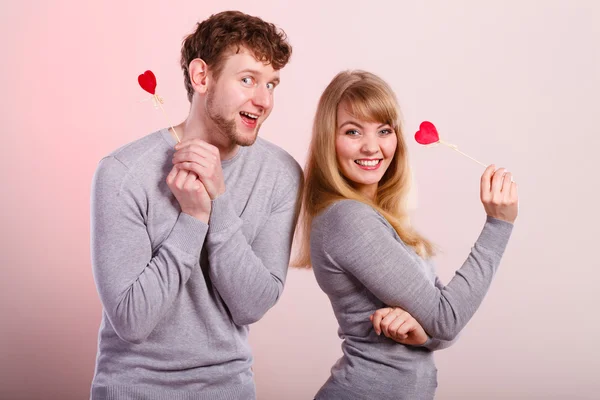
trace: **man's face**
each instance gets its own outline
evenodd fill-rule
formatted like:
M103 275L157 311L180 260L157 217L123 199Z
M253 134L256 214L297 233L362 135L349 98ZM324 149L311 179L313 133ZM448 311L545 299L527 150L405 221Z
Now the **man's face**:
M274 101L273 92L279 81L279 71L274 70L272 66L256 60L250 51L242 47L237 54L232 54L227 58L217 81L213 80L208 88L206 104L206 114L219 132L234 144L245 146L251 145L255 142L259 129L272 110Z

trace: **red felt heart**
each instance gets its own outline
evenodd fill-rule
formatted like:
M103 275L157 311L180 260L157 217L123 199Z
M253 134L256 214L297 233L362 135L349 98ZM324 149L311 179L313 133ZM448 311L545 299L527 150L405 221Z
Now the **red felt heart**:
M425 145L435 143L439 141L439 135L434 125L431 122L425 121L420 124L419 130L415 134L415 140L419 143Z
M146 91L153 95L155 94L155 89L157 84L156 82L156 78L152 71L148 70L142 74L138 76L138 81L141 87Z

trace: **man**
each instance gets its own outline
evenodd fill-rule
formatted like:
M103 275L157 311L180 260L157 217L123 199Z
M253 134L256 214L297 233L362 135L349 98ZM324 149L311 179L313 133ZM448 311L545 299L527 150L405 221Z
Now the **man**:
M273 92L279 81L279 71L289 60L291 49L282 31L258 18L229 10L215 15L198 24L196 31L184 40L181 63L191 107L188 118L174 129L182 137L179 144L174 131L163 129L122 147L101 160L95 175L92 192L92 256L94 276L104 310L99 336L99 346L91 399L252 399L256 397L251 367L252 357L247 339L248 325L259 320L281 295L287 271L303 173L297 162L283 150L257 136L260 127L273 108Z

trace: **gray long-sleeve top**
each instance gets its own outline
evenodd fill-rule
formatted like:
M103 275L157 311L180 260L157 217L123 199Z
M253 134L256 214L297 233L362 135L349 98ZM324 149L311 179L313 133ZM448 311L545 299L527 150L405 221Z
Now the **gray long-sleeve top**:
M313 220L311 232L311 260L318 284L330 299L339 327L343 356L332 368L330 378L317 394L316 399L397 399L424 400L433 398L437 384L437 370L434 363L432 349L441 348L454 339L474 314L487 292L511 234L513 225L507 222L488 217L482 231L466 261L447 286L443 286L436 276L432 263L421 258L399 238L392 226L377 212L366 204L351 200L342 200L331 205ZM398 306L409 312L432 338L425 346L406 346L384 336L377 336L369 319L374 310L387 306Z
M250 346L247 341L248 325L258 320L278 299L283 289L288 266L296 213L297 196L302 177L302 169L288 153L260 138L251 147L241 147L233 158L222 162L226 192L213 201L208 224L182 212L177 201L166 184L166 177L171 169L175 142L165 128L125 146L101 160L95 175L92 190L92 224L91 237L93 272L103 309L96 366L91 393L93 400L130 399L247 400L255 397Z

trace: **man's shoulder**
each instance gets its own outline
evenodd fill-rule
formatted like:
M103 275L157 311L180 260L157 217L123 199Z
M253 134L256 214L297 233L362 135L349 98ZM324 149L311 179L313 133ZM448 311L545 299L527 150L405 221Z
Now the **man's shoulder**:
M302 180L302 169L299 163L286 151L277 145L265 139L259 137L252 147L255 153L255 155L265 162L269 163L272 167L286 172L290 179L297 181Z
M127 182L132 182L132 177L135 176L134 182L141 183L145 181L145 177L152 177L156 171L163 167L161 165L164 161L165 155L169 145L163 136L164 131L157 131L142 137L124 145L104 156L99 162L97 166L94 178L94 185L98 187L115 186L119 187Z
M128 168L132 168L141 159L150 154L158 148L165 148L168 144L165 139L163 130L159 130L142 137L126 144L109 153L106 157L114 158Z

